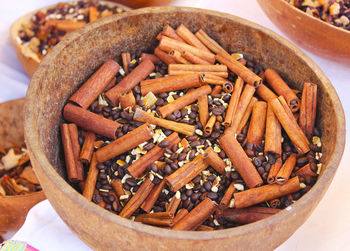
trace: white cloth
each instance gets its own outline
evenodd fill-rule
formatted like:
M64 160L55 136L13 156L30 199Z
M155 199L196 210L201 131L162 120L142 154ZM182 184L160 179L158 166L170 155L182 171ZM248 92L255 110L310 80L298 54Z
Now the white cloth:
M349 147L347 145L337 173L328 191L318 206L307 221L284 243L276 250L346 250L350 245L350 241L348 237L350 233L350 204L349 195L350 189L348 179L350 175L350 170L346 165L350 160ZM12 22L22 15L32 10L59 1L55 0L16 0L14 1L7 1L2 4L0 20L0 102L24 96L29 79L21 68L11 44L8 31ZM40 203L31 210L24 225L12 239L26 241L33 246L41 250L91 250L74 235L57 215L47 200ZM219 0L215 1L207 0L199 0L183 1L177 0L172 5L198 7L221 11L242 17L269 28L285 37L269 20L259 7L255 0ZM342 102L347 118L350 118L350 100L347 96L350 92L350 72L346 66L321 58L310 53L305 52L318 64L334 85Z

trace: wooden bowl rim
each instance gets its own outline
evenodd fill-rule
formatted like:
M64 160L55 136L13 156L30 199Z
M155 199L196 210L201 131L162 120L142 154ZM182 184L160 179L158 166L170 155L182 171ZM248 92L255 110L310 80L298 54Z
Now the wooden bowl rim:
M42 190L40 191L38 191L26 194L18 195L12 195L0 196L0 199L6 199L21 198L27 197L38 196L44 193L44 191Z
M42 7L32 11L26 14L15 20L12 24L10 28L10 36L12 41L14 45L20 48L24 47L17 38L19 38L18 36L18 32L21 27L22 24L29 21L32 16L39 11L46 10L54 7L58 5L59 2L55 3L57 4L53 4ZM104 3L107 5L111 6L111 5L125 9L127 11L131 10L131 8L113 1L100 0L99 3ZM35 59L36 53L31 50L30 49L30 54L26 55L22 52L22 48L20 51L25 58L29 58L33 60L37 63L40 63L42 60L38 62L36 58ZM68 1L70 2L63 2L71 4L77 2L75 1Z
M343 109L338 96L334 88L328 79L318 66L304 53L293 44L273 31L262 26L236 16L216 11L186 7L151 7L136 10L108 17L97 21L82 27L79 31L75 31L69 34L66 39L57 45L44 59L35 73L28 88L27 95L25 117L25 136L28 148L31 150L33 157L41 166L44 173L58 189L62 191L75 203L81 205L81 207L109 222L137 232L141 232L159 238L179 239L188 240L203 240L229 238L240 236L250 233L260 231L267 227L271 227L277 225L287 217L295 217L297 211L301 211L312 199L322 195L324 192L324 184L330 183L334 176L342 156L345 146L345 118ZM334 105L336 112L337 128L337 132L344 137L337 137L333 154L330 158L327 168L310 191L304 196L291 206L289 211L285 210L266 219L253 223L238 227L221 230L197 232L193 231L174 231L151 226L132 221L111 213L89 201L71 187L57 172L53 167L41 149L39 142L38 134L33 131L32 124L35 120L30 116L31 104L35 104L35 99L32 86L41 82L41 79L46 77L40 72L44 72L50 64L51 60L58 56L63 49L82 35L90 32L98 27L107 25L130 16L143 15L150 13L167 13L169 12L199 12L203 14L225 18L263 33L269 36L276 41L288 47L310 67L316 73L330 97L330 102Z

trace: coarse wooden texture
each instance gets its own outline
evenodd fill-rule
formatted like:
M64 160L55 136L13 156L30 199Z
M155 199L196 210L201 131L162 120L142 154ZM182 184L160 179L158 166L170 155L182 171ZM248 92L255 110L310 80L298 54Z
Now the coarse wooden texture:
M229 249L240 250L270 250L278 246L293 234L300 225L304 223L325 193L336 171L344 149L345 139L345 121L342 105L331 83L317 65L294 45L273 32L256 24L231 15L213 11L190 8L160 7L132 11L132 15L124 14L109 17L86 26L71 34L46 56L34 75L28 90L25 114L25 135L33 164L40 181L52 205L67 224L85 243L95 250L119 249L132 250L140 249L157 250L198 250L202 249L215 250ZM262 221L231 229L203 232L193 232L173 231L140 224L117 216L89 202L65 181L65 172L63 167L62 150L58 134L59 123L62 119L61 112L66 100L103 62L111 58L120 57L121 52L126 51L133 53L139 50L147 51L157 46L158 42L155 38L167 23L175 27L183 23L193 32L202 29L228 51L238 51L244 54L246 59L258 62L263 68L272 67L295 89L301 90L304 82L313 82L319 86L318 124L322 132L323 154L322 161L324 166L316 184L308 193L291 206L291 210L285 210Z
M350 31L332 25L318 18L316 18L289 4L284 0L258 0L258 2L265 13L274 24L294 42L298 45L311 52L320 56L345 64L350 65Z
M11 196L0 196L0 231L18 230L23 224L26 218L28 211L37 203L45 199L44 191L41 191L25 195ZM21 146L24 144L23 129L23 107L25 100L24 98L6 102L0 104L0 147L8 148L17 146Z
M58 4L52 4L54 5L49 5L33 11L17 19L12 25L10 29L10 35L15 51L20 62L23 68L29 77L31 78L41 61L36 55L35 53L30 50L27 50L22 44L21 46L20 40L18 36L18 33L21 28L21 24L28 24L32 16L40 10L43 11L54 7ZM109 1L99 1L105 3L109 6L113 6L122 8L126 10L131 10L130 8L123 5L122 4Z

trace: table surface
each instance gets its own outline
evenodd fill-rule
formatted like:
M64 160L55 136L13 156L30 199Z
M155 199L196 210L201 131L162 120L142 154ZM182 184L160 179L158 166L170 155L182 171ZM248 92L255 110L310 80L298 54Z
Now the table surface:
M347 143L344 154L336 175L326 194L308 220L285 242L276 250L347 250L350 245L350 186L348 180L350 176L350 170L347 165L350 161ZM16 56L10 40L9 31L11 23L21 16L30 11L52 3L59 2L56 0L18 0L14 1L7 1L2 5L0 19L0 102L25 96L26 89L30 81L24 72ZM18 240L26 241L33 246L41 250L91 250L73 234L58 216L47 200L32 208L24 225L12 238ZM195 7L220 11L232 14L249 20L264 26L285 37L270 21L260 8L256 0L218 0L214 1L208 0L177 0L171 5ZM305 51L303 51L317 63L333 84L342 102L346 114L346 118L350 118L350 99L346 98L350 90L350 72L348 67L319 57Z

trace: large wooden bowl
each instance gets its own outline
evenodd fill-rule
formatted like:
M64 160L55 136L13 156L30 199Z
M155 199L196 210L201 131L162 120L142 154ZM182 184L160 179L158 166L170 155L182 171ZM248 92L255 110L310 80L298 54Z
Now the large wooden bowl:
M25 195L13 196L0 196L0 231L18 230L23 224L29 209L39 202L45 199L44 191L41 191ZM8 148L20 146L24 144L23 115L23 111L25 99L22 98L0 104L0 147Z
M163 6L168 4L174 0L113 0L111 1L117 2L123 4L132 8L140 8L154 6Z
M294 42L305 49L319 56L350 65L350 31L334 26L326 22L307 14L301 10L289 4L284 0L257 0L263 10L273 23Z
M232 249L236 250L269 249L275 248L287 239L306 220L325 193L336 171L344 149L345 133L345 125L343 109L338 97L332 85L317 65L294 45L268 29L232 15L202 9L167 7L156 7L138 10L101 20L86 26L63 41L44 59L33 77L28 90L25 114L25 136L35 170L50 202L65 222L83 241L95 250L225 250ZM111 213L88 201L66 182L59 131L59 125L62 120L62 109L66 101L89 76L105 61L111 58L120 59L121 52L128 51L148 50L155 47L157 43L156 36L166 23L176 27L182 23L194 31L201 27L229 51L241 52L264 67L272 67L297 88L301 89L304 82L309 81L316 83L319 87L319 124L323 134L323 169L318 181L310 191L287 210L259 222L231 229L207 232L195 232L173 231L154 227L131 221Z
M41 61L37 55L28 47L21 44L21 40L18 35L18 31L19 32L23 24L28 24L33 15L35 15L39 10L43 11L47 10L56 6L58 4L52 4L33 11L21 17L15 21L12 25L10 29L10 36L18 58L23 68L30 78L33 75L38 66ZM130 8L118 3L107 1L101 1L109 6L113 6L122 8L126 10L130 10Z

